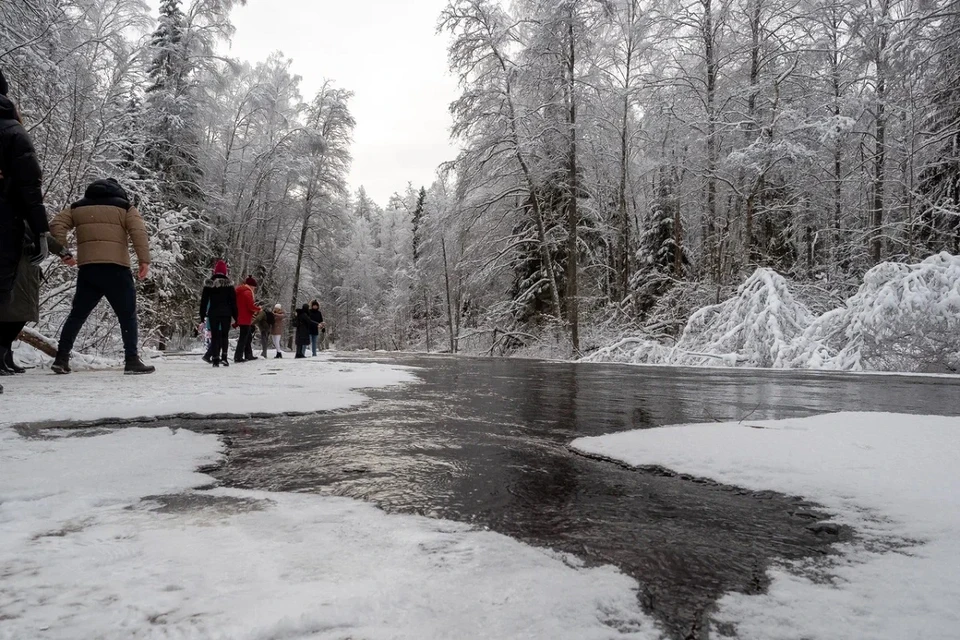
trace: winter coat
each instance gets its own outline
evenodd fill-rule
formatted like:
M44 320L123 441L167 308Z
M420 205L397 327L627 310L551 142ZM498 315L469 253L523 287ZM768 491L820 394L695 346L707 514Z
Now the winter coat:
M12 102L5 96L6 84L1 73L0 80L4 86L0 94L0 299L7 297L17 285L17 275L23 254L25 230L29 230L31 238L35 238L48 231L48 224L42 196L42 172L30 137L17 118L16 110Z
M283 326L286 319L286 314L282 311L273 311L274 319L274 323L272 327L270 333L275 336L283 336Z
M200 318L202 323L207 317L214 318L221 318L228 317L234 320L238 319L237 297L234 284L225 275L216 275L206 282L201 296L200 311Z
M301 309L296 309L296 342L297 346L306 346L310 344L310 329L312 321L309 315L309 310Z
M20 323L25 322L39 322L39 299L42 274L41 268L30 264L28 256L32 254L35 246L29 241L24 241L24 249L18 268L11 301L5 305L0 305L0 322ZM47 236L48 248L51 254L58 254L61 250L61 246L51 237Z
M236 317L237 324L241 326L248 326L252 325L254 315L261 310L255 303L254 294L253 290L249 285L241 284L235 288L236 296L236 303L238 314Z
M91 264L114 264L130 267L129 245L132 241L139 264L149 264L151 260L148 239L140 212L130 204L126 192L114 181L103 180L92 183L86 190L84 198L59 213L51 223L50 230L59 243L66 245L69 230L75 230L77 241L77 260L80 266Z
M309 312L309 317L311 321L309 329L309 334L312 336L318 336L320 332L320 325L323 321L323 317L322 313L319 309L315 310L311 308Z
M0 223L6 227L10 220L16 219L21 226L24 222L35 238L49 229L42 193L42 171L29 134L18 120L14 104L4 95L0 95L0 175L4 176L0 182ZM19 244L23 234L22 226L20 232L16 234L9 246L13 247Z

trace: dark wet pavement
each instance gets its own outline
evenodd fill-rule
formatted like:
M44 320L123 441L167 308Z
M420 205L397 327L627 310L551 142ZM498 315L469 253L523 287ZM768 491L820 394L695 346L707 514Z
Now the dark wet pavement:
M582 365L514 360L400 356L376 356L371 359L417 367L422 383L370 393L374 401L358 409L310 416L199 422L160 422L223 435L229 444L226 462L211 473L227 486L253 489L310 492L347 496L374 502L388 511L421 514L473 523L540 546L571 552L589 562L614 564L640 581L642 603L674 638L704 638L705 620L717 598L729 591L758 592L766 587L765 572L771 562L829 554L831 544L851 534L815 535L807 526L828 517L800 499L764 492L753 492L652 471L636 471L574 454L566 447L575 437L688 422L795 417L845 409L960 415L960 382L948 379L643 368L608 365Z

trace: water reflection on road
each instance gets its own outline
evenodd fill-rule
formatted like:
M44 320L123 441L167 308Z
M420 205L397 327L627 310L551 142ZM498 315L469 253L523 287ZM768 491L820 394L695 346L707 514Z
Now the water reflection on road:
M797 559L826 553L837 538L819 537L805 528L819 516L802 500L765 492L757 493L650 472L638 472L572 454L565 446L576 437L680 423L793 417L838 410L860 410L960 414L960 387L955 380L582 365L513 360L399 356L370 356L383 361L419 367L420 384L371 393L375 401L359 409L309 417L255 420L208 425L228 438L229 454L225 465L215 473L227 486L331 494L369 500L389 511L421 514L475 523L531 543L574 553L589 562L611 563L640 580L644 604L675 638L700 638L705 614L720 595L731 590L754 592L765 588L765 569L776 559Z

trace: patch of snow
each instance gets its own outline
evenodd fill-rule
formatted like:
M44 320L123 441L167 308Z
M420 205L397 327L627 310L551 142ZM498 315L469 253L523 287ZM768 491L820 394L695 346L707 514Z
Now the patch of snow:
M89 421L107 418L127 419L188 413L203 415L300 412L304 413L350 407L362 403L366 398L356 390L410 383L416 380L411 368L371 363L338 362L327 356L295 360L291 357L282 359L263 359L216 369L198 359L172 358L156 362L157 373L146 376L124 376L121 369L77 372L61 377L44 370L33 370L24 375L4 378L3 410L0 414L0 427L19 423L51 421Z
M342 498L232 490L197 491L212 480L194 469L217 459L221 447L216 437L181 430L130 428L94 436L29 441L4 428L0 435L0 639L179 638L250 640L267 638L392 639L459 638L654 639L662 636L638 605L637 583L612 567L584 568L576 558L530 547L499 534L474 530L463 524L414 516L390 515L362 502Z
M730 594L721 600L715 621L735 624L739 638L765 640L823 640L839 638L869 638L873 640L901 640L905 638L956 639L960 624L960 492L960 418L869 413L844 413L789 420L691 425L635 431L574 440L573 447L585 453L601 455L637 466L654 465L755 490L773 490L814 500L835 514L837 522L855 527L860 536L856 542L840 545L841 557L815 564L790 564L771 570L772 585L765 595Z

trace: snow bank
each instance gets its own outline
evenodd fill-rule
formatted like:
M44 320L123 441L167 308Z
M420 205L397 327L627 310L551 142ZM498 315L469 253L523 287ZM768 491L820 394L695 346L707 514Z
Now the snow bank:
M0 639L179 638L250 640L268 638L486 638L653 639L661 636L639 608L635 582L611 567L584 569L575 558L529 547L499 534L472 530L465 525L413 516L388 515L359 501L317 496L230 490L196 491L211 479L194 471L198 465L215 461L221 447L214 436L164 429L128 429L90 437L25 440L9 429L0 429Z
M297 412L304 413L350 407L362 403L366 398L356 390L410 383L416 380L411 368L370 363L335 362L327 356L297 360L292 358L262 360L216 369L198 359L171 358L157 363L157 372L149 376L123 376L122 370L88 371L61 377L38 369L21 376L4 378L3 410L0 414L0 427L17 423L69 420L88 421L109 418L127 419L188 413L205 415Z
M904 638L955 639L960 624L960 508L960 418L863 413L848 413L782 421L708 424L636 431L576 440L572 446L585 453L601 455L635 465L657 465L685 473L755 490L774 490L815 500L837 515L836 521L856 528L861 537L857 542L840 546L840 558L803 566L793 564L770 571L773 582L767 595L730 594L722 600L714 620L735 625L740 639L824 640L840 638L869 638L873 640L900 640Z
M656 364L745 366L870 371L944 372L960 368L960 258L943 252L916 264L884 263L868 271L858 292L842 306L815 317L791 292L785 278L768 269L758 269L728 301L701 309L691 316L678 343L672 348L651 340L632 337L591 354L589 360Z

